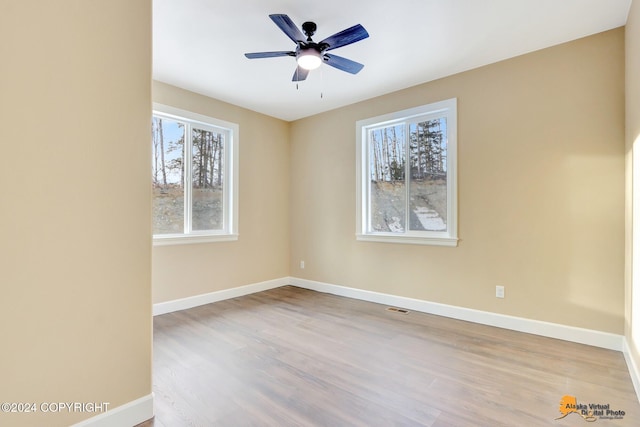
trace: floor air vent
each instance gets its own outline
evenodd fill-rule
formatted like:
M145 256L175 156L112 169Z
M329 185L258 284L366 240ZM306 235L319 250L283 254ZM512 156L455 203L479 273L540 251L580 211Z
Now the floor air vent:
M404 309L400 308L393 307L389 307L385 309L388 311L395 312L403 314L409 314L409 310Z

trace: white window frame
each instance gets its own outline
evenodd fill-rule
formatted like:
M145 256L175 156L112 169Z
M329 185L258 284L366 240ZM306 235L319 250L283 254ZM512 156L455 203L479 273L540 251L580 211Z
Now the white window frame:
M233 123L165 105L153 103L153 115L185 123L185 135L190 135L192 125L200 129L218 132L223 131L226 135L224 148L223 189L223 228L219 230L191 230L191 211L192 207L191 190L187 189L191 184L192 161L186 162L185 169L185 228L188 232L182 233L153 235L153 245L158 246L182 244L217 242L238 240L238 196L239 158L239 126ZM185 145L184 149L191 153L192 149L190 139L185 137Z
M361 241L448 246L457 246L458 242L457 229L457 98L442 101L362 120L356 122L356 148L357 200L356 239ZM383 232L372 231L369 223L370 213L370 151L368 141L369 130L414 120L427 120L443 117L447 119L447 230L440 232L407 230L403 233ZM410 185L407 183L407 193ZM409 199L407 195L407 205Z

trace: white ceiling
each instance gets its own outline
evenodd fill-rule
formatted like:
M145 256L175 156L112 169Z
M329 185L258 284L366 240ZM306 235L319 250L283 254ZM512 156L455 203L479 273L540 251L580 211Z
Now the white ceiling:
M288 121L301 118L543 48L625 25L631 0L301 0L153 0L153 77L157 80ZM308 78L297 87L291 80L296 65L293 57L284 57L250 60L244 57L245 52L295 50L295 45L267 16L275 13L287 14L299 27L305 21L313 21L319 26L313 40L318 41L358 23L364 26L370 35L367 39L335 50L335 54L366 64L358 75L352 75L325 65L311 72Z

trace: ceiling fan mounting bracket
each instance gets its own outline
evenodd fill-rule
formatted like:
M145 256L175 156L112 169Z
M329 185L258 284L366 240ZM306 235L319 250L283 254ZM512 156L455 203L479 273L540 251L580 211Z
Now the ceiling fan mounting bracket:
M310 42L312 41L312 37L315 33L317 29L317 25L313 22L307 21L302 24L302 29L304 33L307 37L307 41Z

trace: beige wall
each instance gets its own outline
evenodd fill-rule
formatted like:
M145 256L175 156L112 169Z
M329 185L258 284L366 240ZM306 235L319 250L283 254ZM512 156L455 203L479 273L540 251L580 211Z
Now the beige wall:
M638 146L640 142L640 4L637 0L632 3L625 32L626 64L626 172L627 191L626 206L626 270L625 314L626 313L625 333L635 365L640 366L640 226L640 175L637 170L640 159L640 150Z
M624 30L618 29L435 81L292 123L291 136L291 275L301 278L568 325L622 334L624 317ZM452 97L458 98L459 246L454 248L363 242L355 241L355 121ZM495 299L495 285L506 286L506 299ZM305 270L297 268L300 260L306 260Z
M153 100L240 124L240 238L237 242L153 248L153 302L160 302L291 275L315 280L612 332L621 334L623 326L623 30L614 30L289 124L159 83L154 84ZM0 7L0 95L1 142L4 164L0 171L0 187L3 200L0 216L0 330L0 402L107 401L113 408L151 393L151 270L149 161L151 1L116 0L107 2L5 0ZM459 220L461 241L458 249L355 242L355 120L451 97L459 98ZM638 3L634 1L627 32L627 145L640 134ZM0 414L0 424L64 426L92 414L40 414ZM507 298L498 301L492 296L495 284L506 285ZM307 261L305 271L297 268L300 259ZM627 320L631 323L631 304L627 303Z
M153 87L153 101L238 124L240 137L239 178L239 241L153 247L153 302L158 303L289 276L289 123L155 81Z
M107 2L3 0L0 9L0 117L2 164L0 171L0 338L0 402L110 402L110 410L151 393L151 278L149 156L151 45L151 1L112 0ZM0 425L23 426L66 426L95 414L84 413L0 414Z

